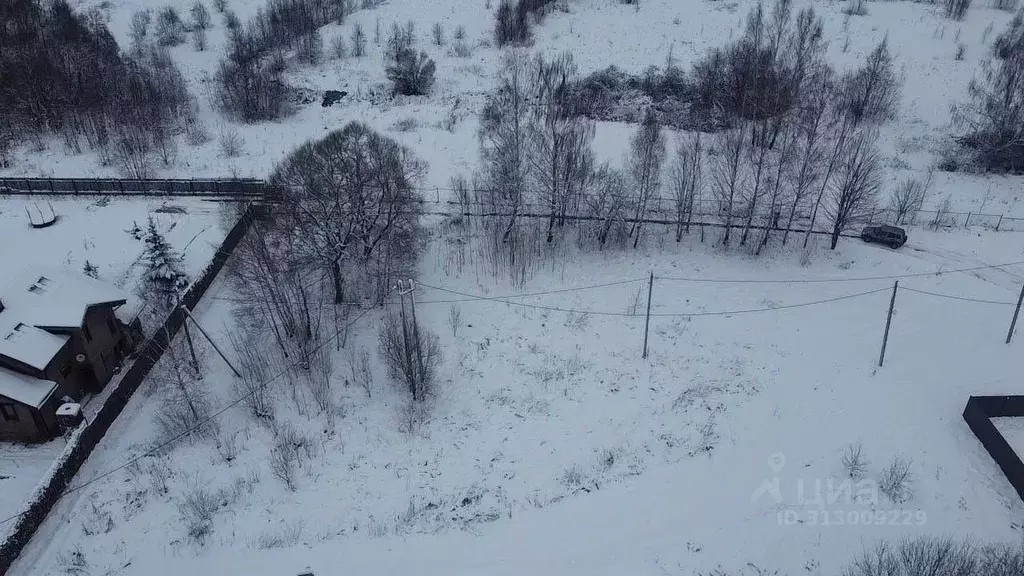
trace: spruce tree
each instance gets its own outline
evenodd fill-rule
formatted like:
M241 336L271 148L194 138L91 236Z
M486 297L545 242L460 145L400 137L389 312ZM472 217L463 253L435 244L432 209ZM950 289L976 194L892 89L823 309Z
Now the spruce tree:
M183 261L182 256L176 252L156 226L155 222L151 216L148 221L147 228L144 238L145 247L143 258L146 268L144 276L145 282L173 302L173 295L182 292L188 285L188 277L182 269Z

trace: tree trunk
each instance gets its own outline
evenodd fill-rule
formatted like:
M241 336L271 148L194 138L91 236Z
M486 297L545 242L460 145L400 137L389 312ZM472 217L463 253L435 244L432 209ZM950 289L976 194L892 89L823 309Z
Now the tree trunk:
M335 293L334 298L334 302L336 305L344 302L344 293L343 282L340 265L340 257L332 261L332 277Z

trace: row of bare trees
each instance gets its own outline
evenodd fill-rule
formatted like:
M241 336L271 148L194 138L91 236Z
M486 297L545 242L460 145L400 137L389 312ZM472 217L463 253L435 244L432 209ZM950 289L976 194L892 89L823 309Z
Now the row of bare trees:
M668 199L674 215L677 241L689 230L697 207L711 205L724 225L722 245L737 241L757 254L767 245L773 232L781 229L784 244L796 219L809 222L803 241L806 246L813 223L828 222L833 249L844 230L874 209L883 182L875 127L893 116L900 91L886 39L876 46L861 67L838 76L825 61L821 21L810 7L793 16L789 0L778 0L769 17L760 6L751 11L743 37L726 49L714 51L694 72L694 105L722 113L718 134L708 136L696 133L678 138L673 155L667 154L667 139L656 110L648 109L630 142L623 170L594 163L592 120L579 112L579 77L570 55L547 60L513 51L506 55L495 92L490 94L482 116L480 134L483 167L476 181L477 201L486 211L502 215L489 228L495 250L515 251L523 213L547 213L546 240L550 244L567 221L584 221L584 232L602 248L611 240L629 240L636 248L643 233L643 222Z
M187 92L186 84L165 49L155 47L134 52L129 55L122 54L100 16L75 14L64 0L56 0L45 5L36 0L13 0L0 6L0 94L4 104L0 109L0 166L5 165L13 145L27 140L42 148L46 135L59 134L68 148L76 152L86 146L99 151L102 160L117 165L128 177L147 177L151 170L151 159L154 154L169 163L174 153L173 134L194 117L194 101Z

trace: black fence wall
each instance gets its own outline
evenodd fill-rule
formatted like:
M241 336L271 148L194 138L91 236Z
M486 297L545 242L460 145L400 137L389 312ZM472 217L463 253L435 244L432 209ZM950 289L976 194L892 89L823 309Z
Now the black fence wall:
M262 198L266 185L263 180L253 179L152 179L145 180L123 179L30 178L0 178L0 194L21 195L47 194L60 195L95 195L99 194L157 196L171 195L176 196L217 196Z
M36 493L36 497L21 515L10 521L16 524L0 547L0 575L5 574L57 502L69 487L73 478L163 354L169 340L175 336L185 320L185 314L178 308L142 347L135 361L123 376L100 410L79 435L77 444L68 448L64 458L48 480ZM263 212L257 205L250 205L229 232L208 265L182 297L182 301L190 310L199 302L253 222Z
M964 419L972 431L995 461L1023 501L1024 499L1024 463L991 421L991 417L1024 417L1024 396L970 396L963 414Z

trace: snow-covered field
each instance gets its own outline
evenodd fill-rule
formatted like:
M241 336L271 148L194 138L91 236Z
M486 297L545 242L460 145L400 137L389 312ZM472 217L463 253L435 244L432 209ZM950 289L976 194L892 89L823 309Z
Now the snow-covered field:
M444 355L442 382L424 423L411 434L405 427L404 394L377 368L371 396L348 379L345 351L336 354L334 389L343 410L329 415L297 412L287 382L274 383L278 425L289 420L309 441L314 456L301 467L293 493L269 469L271 432L235 406L218 419L221 443L237 443L230 460L210 441L177 445L71 494L57 508L13 574L58 574L77 550L98 573L133 574L234 571L256 574L298 573L308 564L316 574L354 571L439 573L518 572L637 573L743 568L748 561L767 571L833 573L863 545L910 533L971 534L982 539L1013 540L1024 505L959 417L968 395L1013 392L1019 369L1019 343L1002 344L1023 267L953 271L1024 259L1019 249L988 252L986 238L958 233L959 251L937 254L925 248L945 235L915 232L913 244L899 253L849 241L834 253L817 250L807 264L796 249L756 262L737 254L727 257L692 238L680 245L655 240L641 252L565 254L543 266L521 292L531 293L633 280L620 285L515 298L517 304L455 296L438 288L493 298L518 292L480 272L472 256L460 275L437 244L422 266L417 312L425 326L441 336ZM80 483L146 452L157 438L152 384L142 389L79 476ZM215 495L215 513L204 545L188 537L180 504L201 489ZM221 342L231 326L232 291L220 281L197 313ZM898 455L911 461L910 498L895 504L871 486ZM899 274L904 288L965 296L999 304L956 301L904 289L899 294L884 368L875 367L892 281ZM208 383L220 408L234 399L230 375L219 360L207 354ZM860 442L868 463L863 476L844 497L843 449ZM378 310L356 323L346 346L374 351ZM645 276L655 273L649 359L641 357ZM447 318L454 299L462 317L455 335ZM778 479L776 492L755 493Z
M35 265L62 267L81 273L87 261L96 267L100 279L120 287L132 296L143 270L140 260L144 246L125 232L136 223L145 228L150 215L167 239L183 256L184 269L193 277L200 273L222 241L227 230L223 225L218 204L194 199L153 200L97 198L89 199L5 198L0 202L0 269L14 274L23 267ZM0 494L0 515L5 517L20 510L42 475L49 469L53 459L64 448L64 441L59 439L41 446L20 446L0 442ZM49 228L35 229L30 226L27 211L39 219L39 212L49 218L51 206L59 220ZM7 275L0 277L0 288L5 282Z
M696 233L679 242L653 231L639 251L581 252L571 246L541 260L523 287L493 278L473 245L461 249L436 226L418 275L417 315L442 343L441 383L422 424L410 430L404 392L389 380L375 353L381 310L371 310L354 324L345 349L333 354L333 391L341 408L324 415L301 405L283 380L272 384L279 426L295 427L308 453L291 491L270 469L273 432L235 405L229 370L212 351L202 353L220 434L213 440L179 443L147 456L159 437L155 383L144 384L75 481L85 487L63 498L11 574L63 574L85 562L86 573L121 574L314 574L680 574L724 572L834 574L864 546L910 534L970 535L983 540L1018 541L1024 505L959 416L969 395L1019 392L1022 335L1010 347L1002 343L1024 275L1024 259L1023 233L976 230L933 232L912 227L909 244L897 252L845 239L836 251L773 247L760 259L701 243ZM323 109L316 101L281 122L245 126L228 124L209 104L209 79L226 39L218 16L205 54L185 45L172 49L199 100L212 141L195 147L183 143L166 176L264 176L295 145L358 119L404 143L430 164L422 186L444 200L449 177L477 170L477 116L501 54L489 45L494 11L481 0L392 0L322 30L325 42L361 23L370 38L369 55L289 71L289 80L302 88L348 90L344 103ZM936 5L871 2L866 16L845 17L842 3L815 3L825 20L830 58L840 69L855 65L887 34L905 83L898 119L882 127L887 184L927 169L950 138L948 106L961 99L992 38L1011 16L978 3L962 23L948 21ZM570 0L535 29L535 50L549 55L571 50L584 74L614 64L632 72L663 63L670 50L683 67L739 32L751 2L644 0L639 10L611 0ZM418 45L438 61L437 86L429 98L384 99L383 47L373 42L374 29L416 20ZM928 205L951 195L954 210L1024 216L1020 178L939 173ZM70 157L56 144L44 153L21 152L10 174L117 174L88 154ZM195 312L217 342L234 330L236 293L221 279ZM122 46L133 10L164 5L150 0L83 0L78 8L99 7ZM620 164L632 126L599 122L594 142L598 159ZM460 59L427 41L432 23L465 27L474 55ZM899 459L909 464L909 492L894 501L876 488L887 466ZM349 377L351 350L369 352L375 381L369 394ZM902 276L884 366L876 367L893 281ZM210 517L203 539L187 534L188 516L202 494ZM861 478L849 480L842 451L858 443L867 462ZM239 131L245 142L241 156L226 159L218 148L218 134ZM648 359L641 358L649 274L654 273ZM234 0L229 4L244 22L261 4ZM124 245L126 223L109 227L114 254ZM957 42L967 46L964 60L954 59ZM171 0L185 14L190 0Z

